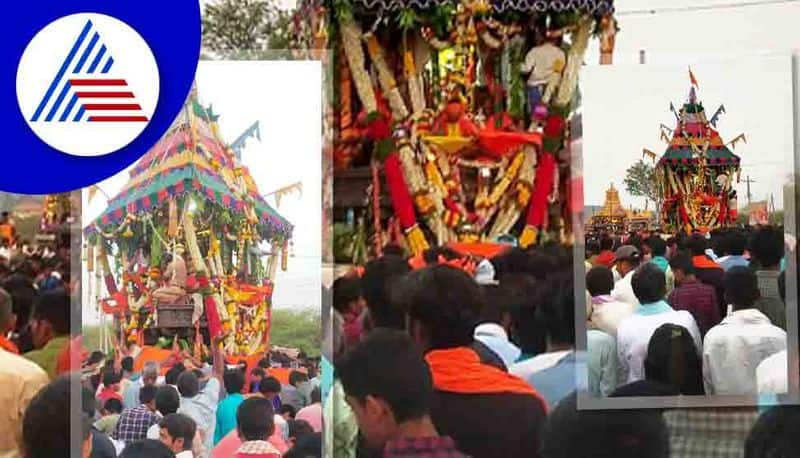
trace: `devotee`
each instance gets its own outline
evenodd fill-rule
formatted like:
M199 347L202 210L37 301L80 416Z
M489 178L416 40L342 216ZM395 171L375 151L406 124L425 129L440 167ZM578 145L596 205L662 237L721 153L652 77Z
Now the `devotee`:
M117 455L115 447L107 433L92 425L91 430L91 458L116 458ZM81 391L82 409L83 413L91 420L96 415L96 407L94 395L90 388L83 386ZM121 408L121 403L115 398L110 401L116 401Z
M337 368L347 401L353 410L360 429L368 444L385 457L407 456L415 452L420 454L453 457L462 456L451 438L439 435L430 415L433 398L433 384L430 371L422 355L405 332L379 328L338 362Z
M371 260L365 265L364 273L361 279L362 293L369 311L369 316L372 326L388 327L402 330L405 326L405 317L402 311L393 307L390 297L390 289L401 277L410 271L408 263L403 257L387 255L377 259Z
M158 423L159 418L156 414L156 403L155 399L157 390L156 386L145 386L140 391L140 405L130 409L123 410L117 422L113 438L126 444L145 439L149 428Z
M591 323L592 315L592 307L591 296L587 290L586 295L587 339L586 362L588 384L587 391L594 397L609 396L619 384L619 371L616 342L615 337L594 328Z
M280 396L282 405L286 404L291 405L298 410L304 407L307 403L307 401L301 392L301 385L308 383L308 378L306 374L296 370L290 371L288 383L281 386Z
M92 447L91 420L81 410L79 414L81 419L79 425L72 425L71 393L71 385L80 383L78 378L64 375L49 383L33 397L25 410L21 425L22 435L22 456L29 458L63 458L66 452L75 451L72 446L80 444L80 458L90 458ZM4 435L8 431L17 431L20 426L16 424L2 430ZM73 431L80 435L77 441L73 443L72 436ZM16 449L12 449L11 456L19 456Z
M696 278L694 265L690 256L685 253L679 253L670 260L670 264L675 277L676 288L669 295L667 301L674 310L685 310L691 313L697 323L700 330L701 336L705 336L708 330L720 322L719 302L714 287L701 282Z
M169 415L177 413L180 406L180 396L177 390L170 386L166 385L157 387L156 398L156 405L157 411L162 419ZM206 452L199 433L196 429L192 444L192 451L195 458L206 456ZM159 424L154 424L148 430L147 435L147 439L154 439L159 440L161 436L160 428Z
M226 370L223 376L224 388L227 394L225 398L219 403L216 413L216 424L214 436L214 443L215 445L226 435L236 427L236 411L239 405L244 399L242 393L245 383L245 378L244 373L240 368Z
M645 246L649 248L651 257L650 261L658 266L665 274L667 295L674 289L674 276L669 262L666 257L667 247L666 242L659 236L651 236L644 242Z
M159 377L160 369L159 363L152 361L147 361L144 365L140 377L128 384L128 385L123 392L123 404L125 408L131 408L138 405L138 398L139 392L142 386L155 385Z
M181 396L179 412L186 415L193 419L197 425L205 452L210 453L212 446L216 424L216 413L221 391L220 381L224 370L224 360L220 350L221 336L212 337L211 348L213 365L209 376L203 376L204 386L199 385L201 381L193 371L186 371L180 374L177 383L178 390Z
M135 442L127 446L119 456L121 458L175 458L175 455L169 447L162 442L157 440L146 439L144 440Z
M539 314L547 329L547 350L542 357L551 357L551 363L549 367L527 372L524 362L514 368L512 373L523 378L543 396L550 407L554 406L576 388L576 368L578 364L575 349L575 306L573 281L571 272L565 272L551 280L552 288L550 295L550 299L542 304Z
M627 383L644 379L644 361L646 357L649 341L656 329L666 323L676 324L689 329L699 353L702 347L700 334L696 322L690 313L686 311L675 311L663 299L665 292L665 279L663 273L658 267L650 263L645 263L635 271L631 277L631 284L637 299L642 305L635 313L622 321L617 332L617 342L620 366L620 372L627 374Z
M779 295L778 278L780 274L780 264L784 254L784 235L782 231L772 226L763 226L754 233L750 242L751 266L755 269L760 297L757 302L756 307L769 318L772 324L786 330L786 308Z
M408 312L409 331L416 345L424 352L434 380L434 397L431 413L438 432L453 438L461 451L468 455L484 457L538 457L542 427L546 412L546 404L539 394L523 380L504 371L501 362L484 346L474 341L473 330L483 304L478 286L466 272L447 265L434 265L412 272L397 286L402 293L396 295L398 308ZM499 421L498 415L507 418L514 418L516 422Z
M357 343L361 336L366 312L365 302L362 296L361 289L361 280L356 276L344 276L335 280L333 286L333 307L340 315L344 319L343 327L345 349Z
M8 338L10 334L16 327L17 316L14 312L14 308L11 295L3 289L0 289L0 349L1 349L14 354L19 354L20 352L17 345Z
M586 287L590 295L591 313L590 323L595 328L615 337L620 322L625 318L633 314L637 308L635 304L627 303L616 300L610 295L614 286L613 275L610 269L604 266L595 266L586 273Z
M153 300L161 304L172 304L186 295L187 275L187 268L185 260L183 258L184 248L182 244L177 244L174 249L174 253L168 253L165 255L168 265L163 274L163 278L167 280L167 285L161 287L152 292Z
M788 354L787 350L783 350L764 359L758 366L756 370L756 381L758 394L782 394L788 392L788 375L787 371L788 363Z
M254 397L247 399L240 404L237 410L237 430L242 442L236 453L235 458L281 458L281 452L267 440L273 433L274 427L273 420L274 412L270 401L264 398Z
M166 416L159 422L160 432L160 440L175 454L175 458L194 458L192 451L192 442L196 434L197 430L196 424L192 419L185 415L174 413Z
M611 296L614 300L636 306L641 305L633 290L631 284L631 280L634 273L641 262L641 253L635 246L629 245L624 245L617 249L615 253L615 267L621 278L616 281L614 288L611 292Z
M800 409L796 406L777 406L762 414L751 430L745 445L745 458L786 458L800 456L800 436L798 432L800 428Z
M34 307L30 324L35 350L28 352L24 356L44 369L52 381L58 374L58 358L68 347L70 343L70 316L72 308L70 298L67 292L62 289L56 289L42 294Z
M668 430L660 412L656 410L577 410L577 395L573 393L562 401L549 416L545 429L542 453L542 458L572 458L581 457L604 458L668 458L670 449Z
M710 258L706 252L708 247L707 239L702 234L694 234L689 237L687 244L689 252L692 257L692 262L695 269L695 276L703 283L714 287L717 298L718 307L720 311L720 316L724 316L724 289L723 284L724 270L714 260Z
M0 397L0 403L3 407L0 411L0 456L17 456L22 446L22 426L23 414L31 401L40 389L48 384L48 377L44 370L34 363L3 348L0 348ZM0 296L6 293L0 290Z
M106 370L103 374L103 385L97 397L98 402L102 405L103 404L110 399L116 399L122 402L123 398L120 392L120 383L121 375L113 370Z
M645 379L673 387L677 392L683 395L704 395L701 359L692 335L685 327L669 323L665 323L655 330L648 344L647 356L644 362Z
M740 230L733 229L726 236L727 242L726 244L729 255L719 259L718 262L725 272L736 266L749 266L749 259L744 254L747 247L747 239L744 233Z
M100 408L100 414L101 418L94 422L94 426L96 429L110 436L112 435L116 427L120 414L124 410L122 402L115 398L112 398L103 403ZM91 416L94 417L94 411Z
M609 269L613 267L615 262L614 247L614 240L609 237L605 236L600 239L600 252L595 259L594 264L596 266L598 265L608 267Z
M322 417L321 394L320 388L316 387L311 391L311 404L299 410L296 415L296 420L300 420L308 422L312 427L315 432L322 432Z
M737 266L730 269L725 276L725 300L731 304L732 312L721 323L710 330L705 338L703 354L703 369L705 386L707 394L726 395L757 395L756 374L757 367L766 357L786 349L786 332L771 323L767 316L754 307L760 295L756 276L748 267Z

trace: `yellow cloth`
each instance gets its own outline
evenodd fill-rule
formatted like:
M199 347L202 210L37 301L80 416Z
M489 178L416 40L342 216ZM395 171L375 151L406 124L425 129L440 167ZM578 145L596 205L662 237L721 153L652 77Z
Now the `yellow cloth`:
M22 421L24 412L30 401L40 389L48 383L48 376L40 367L22 357L0 349L0 391L0 403L3 407L0 411L0 458L15 458L23 456L20 450L22 444Z
M40 367L45 370L50 380L54 380L57 376L57 363L58 357L65 349L69 344L69 336L63 336L54 338L39 350L35 350L24 354L24 357L35 363Z
M424 138L425 141L442 151L448 154L453 154L457 153L474 142L471 138L453 135L450 136L428 136Z

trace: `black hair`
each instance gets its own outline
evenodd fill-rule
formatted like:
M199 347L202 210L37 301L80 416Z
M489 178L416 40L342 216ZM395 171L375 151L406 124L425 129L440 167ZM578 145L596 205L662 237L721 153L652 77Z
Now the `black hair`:
M526 354L538 354L546 350L546 329L536 312L545 299L548 291L546 280L539 280L528 274L509 274L499 278L499 286L495 288L502 299L500 310L502 314L507 310L511 312L512 318L512 327L510 337L520 348ZM495 307L492 301L497 299L490 295L486 295L484 310L489 310ZM481 317L482 321L488 314L484 311Z
M180 399L179 394L173 386L159 386L155 395L156 409L164 416L177 412L177 411L180 406Z
M670 259L669 264L673 272L679 270L685 275L694 275L696 271L692 258L688 253L684 252L679 252L674 256Z
M174 439L184 439L183 450L192 450L192 442L197 430L197 425L193 419L185 415L177 413L172 413L165 416L159 423L159 427L167 430L170 436Z
M134 370L134 361L133 357L129 356L127 356L121 359L121 367L124 371L129 372L133 372Z
M175 454L163 443L159 440L149 439L144 439L136 442L132 442L126 445L119 458L174 458Z
M315 403L320 403L321 401L321 391L320 387L316 386L312 388L310 395L310 399L312 404Z
M577 395L574 393L558 403L548 418L544 429L542 458L570 458L577 457L608 458L669 458L669 437L666 424L660 412L656 410L577 410Z
M245 385L246 381L245 373L240 369L230 369L225 371L223 375L223 380L226 392L229 394L241 393Z
M344 392L348 395L364 402L368 396L381 399L389 405L396 421L400 423L420 418L429 413L433 394L432 375L422 355L406 333L385 329L378 329L342 357L336 366Z
M120 383L121 379L120 374L112 370L107 370L103 373L102 382L105 387L108 387L115 384Z
M264 357L259 360L257 366L262 369L266 369L270 368L270 364L269 359L268 357Z
M731 255L738 256L743 255L747 247L747 238L745 234L741 231L737 230L732 230L727 236L727 247L728 251Z
M742 266L736 266L729 269L724 275L723 282L725 298L726 302L730 303L737 310L752 308L760 296L757 277L750 268Z
M595 266L588 271L586 275L586 288L591 296L609 295L614 287L614 283L613 272L608 268L604 266Z
M545 300L537 310L537 314L547 330L547 334L551 343L575 345L575 302L573 274L569 272L562 271L551 279L549 300Z
M402 257L405 256L405 252L403 248L398 245L393 243L389 243L384 246L382 251L384 255L389 255L398 256Z
M422 254L423 259L428 265L437 263L440 256L446 260L458 259L462 256L459 253L452 249L446 246L437 246L425 250Z
M147 404L153 401L156 397L158 389L155 385L145 385L140 388L139 395L139 400L141 404Z
M64 452L71 449L71 389L72 383L81 383L76 375L63 375L42 388L31 400L25 409L22 421L22 437L24 456L39 458L55 458L64 456ZM91 421L89 416L82 412L81 436L83 440L88 439L91 433ZM95 405L92 403L92 412ZM83 411L87 406L82 406Z
M289 438L298 438L303 436L307 434L311 434L314 432L313 428L307 421L303 420L287 420L288 430L288 434Z
M653 256L665 256L667 247L666 242L662 238L657 236L654 236L647 239L647 244L650 248Z
M104 353L101 351L92 351L89 356L87 363L88 364L90 365L100 363L105 357Z
M612 238L605 236L600 239L600 249L603 251L608 251L613 249L614 247L614 241Z
M251 376L256 377L264 377L266 374L264 370L260 367L256 367L252 369L251 368L250 374Z
M533 297L529 296L530 290L535 287L535 281L530 275L518 274L511 274L501 277L497 285L484 285L480 286L484 299L484 304L479 321L483 322L501 323L506 316L510 316L514 320L524 308L531 308L530 304Z
M81 390L82 411L87 415L93 418L96 412L96 399L92 390L88 387L82 385Z
M289 381L290 385L296 386L297 384L308 381L308 377L306 373L296 370L292 370L289 375Z
M666 281L664 272L656 265L652 263L645 263L636 269L631 279L631 283L633 291L640 303L645 304L656 302L662 299L666 292Z
M403 258L398 256L385 256L369 261L366 265L361 281L362 292L370 313L371 318L375 326L403 329L405 325L405 318L402 311L392 306L391 295L392 288L399 278L409 272L410 268L407 261Z
M784 458L800 456L800 437L797 433L800 429L800 408L796 406L777 406L771 408L760 416L751 430L745 444L745 458Z
M176 385L179 377L186 369L182 363L177 363L167 370L165 374L165 383L171 385Z
M281 391L281 383L275 377L270 376L262 378L259 384L258 391L262 394L267 395L265 394L278 393Z
M587 258L599 254L601 250L599 241L596 239L588 239L585 244L585 253Z
M244 400L238 407L236 415L238 432L243 442L248 441L264 440L272 434L274 430L274 414L272 402L264 398L257 397L253 397Z
M750 241L750 251L754 259L761 268L773 268L778 266L784 254L784 232L775 227L771 226L763 226L754 233Z
M283 415L288 413L290 417L291 418L295 418L297 411L297 410L293 405L289 404L282 404L279 410L279 414Z
M346 313L351 303L358 300L362 296L361 285L361 279L357 277L343 276L335 280L332 287L333 293L333 308L340 313Z
M692 337L688 330L684 327L667 323L656 329L649 342L646 358L644 362L645 375L647 379L672 386L684 395L704 395L701 361Z
M191 398L197 395L199 391L199 381L197 375L192 371L185 371L178 376L177 384L178 390L182 397Z
M411 320L421 323L428 333L429 345L433 348L448 348L468 345L473 342L473 332L483 306L482 296L476 282L462 270L446 265L435 265L412 272L404 279L400 289L401 293L395 298L401 309L407 312Z
M284 454L284 458L314 458L322 456L322 437L321 433L313 433L304 435L297 439L294 446Z
M57 335L69 335L71 330L71 319L72 307L69 294L63 288L58 288L43 293L38 299L34 307L32 317L35 320L40 320L49 322L53 328L53 332Z
M120 414L123 410L123 403L119 399L115 398L111 398L106 400L102 408L106 411L113 414Z
M697 256L704 255L707 248L707 241L703 235L697 233L691 235L687 243L687 247L693 256Z

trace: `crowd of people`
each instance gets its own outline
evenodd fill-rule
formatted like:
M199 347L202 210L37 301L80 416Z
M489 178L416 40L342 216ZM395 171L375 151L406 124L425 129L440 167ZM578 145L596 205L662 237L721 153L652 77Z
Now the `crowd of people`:
M578 393L616 397L778 393L785 392L787 375L784 234L780 228L763 227L751 233L728 231L668 238L658 233L627 234L623 237L606 236L587 242L586 291L576 290L572 249L550 243L527 249L510 247L488 260L439 247L428 250L422 257L407 259L397 247L388 246L383 255L337 279L332 285L334 382L330 403L333 454L337 457L660 457L744 456L748 458L800 456L800 440L790 432L800 427L798 411L793 407L775 407L760 415L758 409L667 409L587 411L578 409ZM576 351L576 310L582 309L585 296L587 351Z

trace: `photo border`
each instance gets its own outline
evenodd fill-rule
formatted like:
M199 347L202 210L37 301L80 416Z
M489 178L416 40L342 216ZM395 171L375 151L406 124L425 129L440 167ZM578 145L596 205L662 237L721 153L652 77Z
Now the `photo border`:
M572 216L576 242L573 246L573 261L575 292L575 308L576 353L585 357L579 357L575 375L578 391L577 410L671 409L676 408L762 407L782 405L800 405L800 373L796 370L798 366L798 308L797 259L786 259L786 292L788 371L788 393L777 395L736 395L670 396L598 398L590 395L586 389L588 385L588 373L585 356L587 348L585 262L585 216L582 208ZM794 147L792 152L787 151L784 155L784 160L792 162L794 173L793 193L784 193L784 232L797 238L797 204L800 200L798 195L797 178L800 162L800 55L795 52L770 52L762 56L786 56L791 71L793 102L793 129ZM582 150L575 158L574 170L584 171ZM719 59L726 62L731 59Z

